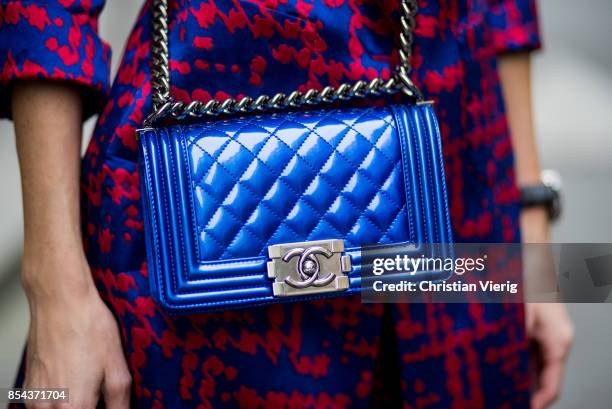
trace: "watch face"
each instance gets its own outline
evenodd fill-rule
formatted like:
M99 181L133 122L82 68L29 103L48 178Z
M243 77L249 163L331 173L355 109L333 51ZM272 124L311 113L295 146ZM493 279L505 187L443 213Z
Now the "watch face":
M542 184L557 192L557 193L561 191L562 185L562 180L558 171L550 170L543 170L541 173L541 178Z

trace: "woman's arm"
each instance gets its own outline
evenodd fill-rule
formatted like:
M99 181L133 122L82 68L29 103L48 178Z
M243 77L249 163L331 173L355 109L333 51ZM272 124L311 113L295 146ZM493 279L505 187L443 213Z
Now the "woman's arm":
M93 282L81 241L79 195L81 128L82 124L82 102L78 90L71 86L57 82L28 81L16 83L12 94L12 109L21 174L24 212L24 252L22 264L22 280L30 306L31 318L28 340L25 387L56 387L69 388L71 408L95 408L101 393L108 408L129 408L130 377L123 354L117 325L111 312L102 301Z
M518 186L536 185L541 183L541 171L536 140L534 134L532 110L530 71L530 58L529 53L510 53L499 56L499 69L506 107L507 115L510 129L515 160L515 173ZM532 243L549 243L549 227L547 210L543 207L532 207L521 212L521 233L523 242Z
M499 59L499 69L515 158L515 171L517 183L519 186L540 184L540 168L537 145L535 140L532 114L530 68L530 57L528 53L511 53L501 55ZM573 340L573 328L563 304L546 303L548 304L526 304L526 318L528 335L539 347L542 366L537 373L536 386L532 399L532 409L539 409L547 407L556 400L561 390L566 358ZM545 208L530 208L522 210L520 220L522 241L526 243L549 243L549 231L548 214ZM525 272L535 274L539 272Z

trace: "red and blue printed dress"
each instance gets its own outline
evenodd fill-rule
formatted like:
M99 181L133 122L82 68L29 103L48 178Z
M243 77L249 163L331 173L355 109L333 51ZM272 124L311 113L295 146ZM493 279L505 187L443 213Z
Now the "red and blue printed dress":
M357 297L183 317L170 317L159 311L149 295L138 178L135 132L151 109L149 1L144 6L129 38L116 79L109 87L110 50L97 35L97 22L104 0L0 0L0 113L7 116L12 81L28 79L51 79L69 82L87 89L87 112L101 112L83 161L82 184L83 231L86 251L98 289L119 322L127 361L133 376L133 406L140 408L224 407L267 408L335 408L368 406L373 390L389 388L394 379L405 408L521 408L529 406L528 356L521 305L398 305L388 310L392 338L379 350L383 309L380 305L363 305ZM175 0L171 3L171 71L174 97L184 101L305 89L388 75L398 59L393 47L397 31L398 0ZM517 194L513 173L513 157L496 64L498 53L534 49L540 44L533 0L421 0L417 22L413 77L427 97L435 100L442 133L455 241L503 242L519 240ZM380 369L380 350L390 354L396 376L389 376L391 369Z

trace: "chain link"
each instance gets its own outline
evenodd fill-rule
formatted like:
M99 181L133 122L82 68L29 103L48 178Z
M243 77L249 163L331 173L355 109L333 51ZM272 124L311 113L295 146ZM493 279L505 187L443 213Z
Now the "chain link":
M294 91L288 95L280 92L272 96L261 95L256 98L246 96L238 100L231 98L221 101L213 99L205 103L201 101L194 101L188 104L173 100L170 93L169 44L168 33L168 0L153 0L152 23L152 44L151 79L153 112L145 121L145 126L152 126L158 120L171 117L178 120L189 118L212 117L224 114L235 114L276 110L292 107L310 106L358 97L378 96L395 93L401 91L416 100L422 100L422 94L410 79L413 36L417 6L417 0L400 0L401 11L398 55L400 62L389 79L385 80L380 77L367 81L360 80L353 84L344 83L336 87L328 86L321 90L311 89L305 92Z

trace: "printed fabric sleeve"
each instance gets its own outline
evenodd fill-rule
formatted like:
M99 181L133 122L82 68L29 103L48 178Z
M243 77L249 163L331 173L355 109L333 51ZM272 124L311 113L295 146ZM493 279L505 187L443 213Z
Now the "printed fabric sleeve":
M16 80L45 79L70 82L84 89L84 109L87 117L101 109L109 89L110 48L98 36L98 17L104 5L104 0L0 0L0 118L10 117L10 105L11 87Z
M541 41L535 0L489 0L489 11L488 16L489 24L492 29L494 47L498 53L502 53L534 50L541 47Z

